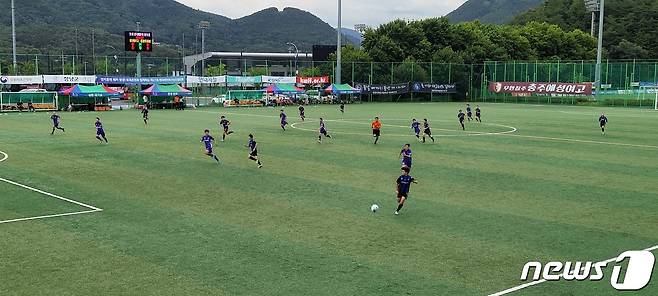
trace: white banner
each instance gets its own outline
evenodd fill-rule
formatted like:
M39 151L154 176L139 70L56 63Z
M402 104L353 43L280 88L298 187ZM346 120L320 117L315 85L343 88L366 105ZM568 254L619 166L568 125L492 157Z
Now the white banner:
M96 84L96 76L72 75L43 75L43 82L47 84L49 83L62 84Z
M0 84L17 84L21 85L36 84L42 84L43 82L43 77L39 75L40 76L0 76Z
M271 76L262 76L262 83L275 84L294 84L298 81L296 77L291 77Z
M187 76L187 84L219 84L226 83L226 76L215 76L207 77L191 76Z

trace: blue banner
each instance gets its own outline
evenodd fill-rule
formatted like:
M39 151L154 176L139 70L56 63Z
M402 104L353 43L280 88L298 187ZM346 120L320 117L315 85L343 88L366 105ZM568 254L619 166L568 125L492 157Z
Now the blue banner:
M111 84L134 85L139 85L162 84L183 84L185 81L185 77L181 76L163 77L138 77L116 76L97 76L97 84Z

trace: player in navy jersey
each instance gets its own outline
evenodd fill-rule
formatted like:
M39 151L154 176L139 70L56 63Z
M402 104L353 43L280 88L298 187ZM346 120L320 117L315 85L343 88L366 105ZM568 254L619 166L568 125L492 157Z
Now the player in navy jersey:
M300 104L298 110L299 108L299 115L302 121L305 121L305 110L304 106Z
M418 183L415 179L409 175L410 169L409 167L402 167L402 175L399 176L396 181L396 189L398 205L394 215L399 215L399 212L404 205L405 202L408 197L409 192L411 183Z
M213 144L215 140L210 134L210 132L207 128L205 131L204 129L204 134L201 138L201 142L203 142L205 146L205 155L206 155L212 158L219 164L220 160L213 151Z
M420 124L416 119L412 119L412 122L411 127L413 130L415 134L415 135L420 142L420 134L421 130L420 128Z
M223 143L226 137L226 136L231 134L235 132L229 130L230 123L231 122L227 120L225 116L221 116L220 118L220 122L219 122L223 129L222 140L221 140Z
M480 122L480 123L482 122L481 117L481 110L479 105L477 105L476 108L476 121Z
M461 126L464 131L465 129L464 121L465 119L465 115L461 109L460 109L458 114L458 118Z
M472 109L470 105L471 104L467 104L466 111L469 123L473 118L472 117Z
M281 127L283 130L284 131L286 130L285 127L288 123L287 120L287 116L284 111L285 110L281 109L280 118L280 123Z
M412 152L410 148L410 144L405 144L400 152L399 156L402 160L401 161L402 167L406 167L410 169L411 169L412 163Z
M602 113L598 120L600 125L601 130L603 135L605 135L605 127L608 122L608 118L606 117L604 113Z
M59 126L60 124L61 118L57 113L53 113L51 116L51 118L53 126L52 130L51 135L54 134L55 130L58 129L64 132L65 132L65 129Z
M149 110L147 106L145 104L143 108L141 111L143 118L143 120L146 125L148 124L149 116Z
M249 138L247 146L249 149L249 159L254 161L257 162L258 168L262 168L262 165L258 157L257 146L257 144L252 134L247 135Z
M96 120L95 124L96 132L96 137L102 144L104 140L105 144L109 144L108 140L107 140L105 132L101 121L99 117L97 117Z
M431 142L435 142L435 140L432 135L431 131L430 126L427 119L424 119L423 126L423 133L422 142L425 143L426 141L426 136L430 138L433 141Z
M340 110L341 114L344 114L345 110L345 106L344 102L341 102L340 106Z
M331 137L328 133L325 126L325 122L324 122L323 118L320 118L320 122L318 139L318 143L321 143L322 141L322 137L323 135L328 138L332 138Z

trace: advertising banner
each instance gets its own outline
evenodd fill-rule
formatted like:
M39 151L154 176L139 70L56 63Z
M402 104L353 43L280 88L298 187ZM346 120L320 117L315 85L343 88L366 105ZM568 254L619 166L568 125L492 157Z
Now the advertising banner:
M226 76L213 76L209 77L191 76L187 76L186 78L187 84L221 84L226 82Z
M305 84L309 85L316 84L327 84L331 81L329 76L322 76L320 77L296 77L297 79L297 83L300 84Z
M261 83L261 76L226 76L226 81L227 83L238 84L256 84Z
M46 84L95 84L97 77L88 75L43 75L43 82Z
M261 81L262 83L275 84L295 84L297 81L297 77L293 77L273 76L261 76Z
M541 82L489 82L489 90L495 93L502 93L519 94L523 93L528 94L556 94L579 95L592 95L592 83L575 83Z
M96 82L100 84L115 84L134 85L165 84L180 84L185 83L185 77L181 76L163 77L138 77L116 76L98 76Z
M354 88L360 89L362 94L383 95L389 95L404 94L409 93L410 90L408 82L403 84L378 85L358 84Z
M456 84L451 84L429 83L416 82L412 83L412 92L419 93L447 94L456 93L457 91Z
M15 84L19 85L38 84L42 84L43 82L43 77L39 75L40 76L0 76L0 84Z

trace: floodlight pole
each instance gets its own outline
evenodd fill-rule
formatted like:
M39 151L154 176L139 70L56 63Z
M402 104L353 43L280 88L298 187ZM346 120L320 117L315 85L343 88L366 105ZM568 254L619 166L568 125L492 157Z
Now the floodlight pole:
M298 48L294 43L290 42L288 42L287 45L293 47L295 51L295 75L298 75L298 60L299 52Z
M598 41L597 50L597 59L595 75L596 75L595 80L596 91L595 94L595 100L598 101L600 94L602 90L601 83L601 77L602 47L603 39L604 17L604 0L600 0L599 23Z
M12 41L13 61L13 65L14 73L16 73L17 67L17 57L16 40L15 19L15 5L14 0L11 0L11 9L12 29Z
M337 58L337 64L335 72L335 79L334 79L336 84L341 84L341 69L342 65L341 48L341 40L342 18L342 13L341 0L338 0L338 14L337 37L337 50L336 54Z
M142 77L142 70L141 63L142 65L141 58L141 52L139 51L137 52L136 61L136 77ZM137 21L136 23L137 27L137 32L140 32L141 28L141 22Z
M206 21L201 21L198 26L201 30L202 35L201 46L202 55L201 57L202 67L201 76L205 76L206 71L205 66L205 30L209 28L210 24L210 22Z

